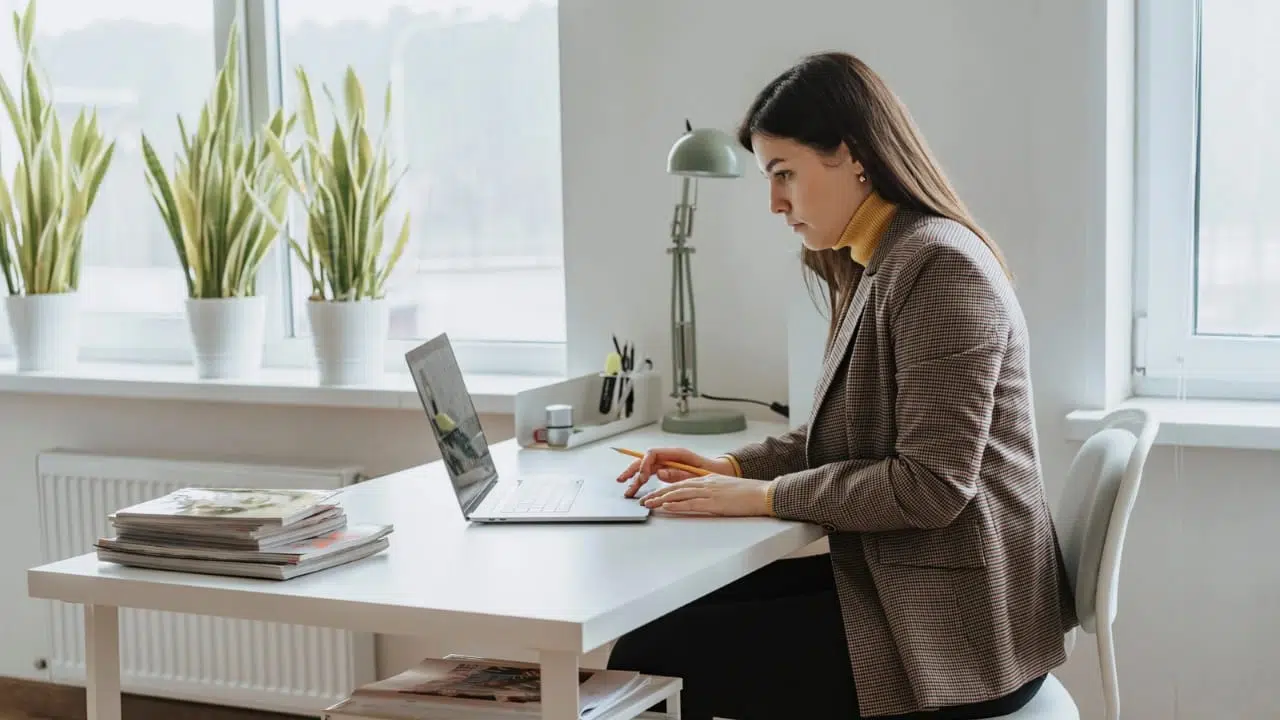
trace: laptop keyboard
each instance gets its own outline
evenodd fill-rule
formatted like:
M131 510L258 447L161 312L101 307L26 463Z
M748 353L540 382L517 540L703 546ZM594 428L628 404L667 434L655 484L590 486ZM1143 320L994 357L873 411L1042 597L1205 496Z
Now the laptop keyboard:
M504 498L500 511L507 514L556 513L568 512L577 496L584 482L580 479L548 477L544 479L540 477L537 481L521 483Z

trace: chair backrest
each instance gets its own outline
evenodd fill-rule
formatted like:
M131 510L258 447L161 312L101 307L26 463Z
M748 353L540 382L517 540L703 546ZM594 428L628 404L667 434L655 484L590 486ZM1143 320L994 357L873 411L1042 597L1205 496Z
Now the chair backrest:
M1159 428L1159 422L1146 410L1125 407L1103 418L1102 427L1085 442L1072 461L1058 514L1064 558L1073 589L1076 609L1081 628L1097 636L1108 718L1117 718L1119 711L1118 687L1111 629L1116 615L1119 569L1126 530L1137 496L1145 464Z

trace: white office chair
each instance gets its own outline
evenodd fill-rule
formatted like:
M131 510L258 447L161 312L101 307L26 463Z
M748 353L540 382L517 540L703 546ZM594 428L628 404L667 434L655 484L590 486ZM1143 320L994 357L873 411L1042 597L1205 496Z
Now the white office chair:
M1160 423L1143 409L1121 409L1105 416L1102 428L1087 440L1076 455L1069 471L1058 523L1064 557L1074 594L1080 629L1096 635L1107 720L1119 719L1119 693L1112 628L1117 612L1117 595L1120 561L1127 526L1138 492L1144 467ZM1079 711L1072 697L1055 677L1050 675L1034 698L1020 710L1005 717L1011 720L1079 720Z

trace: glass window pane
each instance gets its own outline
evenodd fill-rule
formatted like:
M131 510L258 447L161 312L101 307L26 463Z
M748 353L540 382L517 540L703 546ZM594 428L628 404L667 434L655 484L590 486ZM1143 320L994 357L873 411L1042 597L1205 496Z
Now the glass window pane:
M412 238L387 291L392 304L391 339L412 340L447 331L455 340L564 341L565 332L562 241L557 10L555 3L542 0L368 0L358 3L335 0L281 0L279 6L281 50L286 106L296 110L296 66L304 67L313 85L321 118L331 117L329 103L318 87L323 82L341 99L341 79L347 65L352 65L364 85L376 131L384 127L383 95L389 81L396 84L389 139L394 161L407 169L388 219L388 244L407 210L411 215ZM311 290L306 271L294 260L295 327L306 334L305 302ZM304 227L295 213L295 235Z
M117 143L112 163L86 223L81 286L86 309L96 312L182 314L185 288L172 243L161 221L144 176L140 137L144 131L167 167L180 145L175 115L181 113L192 128L215 71L213 5L209 2L176 2L172 0L130 0L124 3L95 0L38 0L35 45L50 84L66 136L81 108L96 106L103 132ZM12 34L11 13L25 9L25 0L0 0L4 15L0 71L16 92L18 56ZM11 126L6 113L0 121L0 135L8 136L2 149L6 176L11 178L15 160Z
M1280 193L1280 139L1275 120L1280 111L1280 43L1280 4L1274 0L1204 0L1202 9L1199 187L1196 271L1196 331L1202 334L1280 336L1280 223L1273 208Z

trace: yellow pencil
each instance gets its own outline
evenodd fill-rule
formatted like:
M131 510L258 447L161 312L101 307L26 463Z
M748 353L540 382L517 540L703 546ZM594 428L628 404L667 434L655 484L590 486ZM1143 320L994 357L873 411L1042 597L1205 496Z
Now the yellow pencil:
M663 467L683 470L699 476L704 476L711 475L712 471L673 461L661 461ZM623 448L613 447L612 449L622 454L631 456L637 458L643 458L645 454L636 451Z

